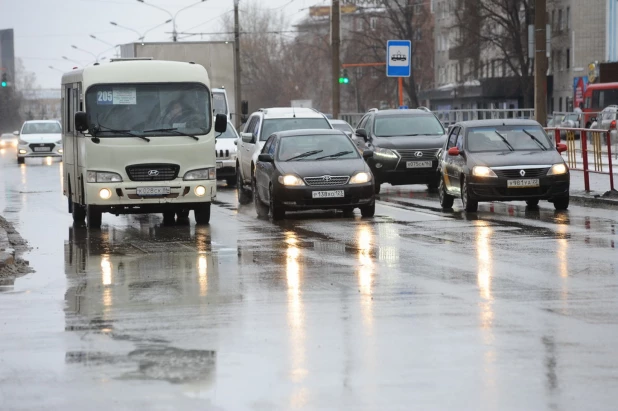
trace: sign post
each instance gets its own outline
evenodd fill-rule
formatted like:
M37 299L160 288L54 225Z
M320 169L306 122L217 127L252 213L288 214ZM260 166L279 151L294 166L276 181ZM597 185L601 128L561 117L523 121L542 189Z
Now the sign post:
M411 52L412 50L411 41L407 40L389 40L387 43L387 51L386 55L387 59L387 77L398 77L399 94L399 105L400 107L404 106L403 101L403 77L411 77Z

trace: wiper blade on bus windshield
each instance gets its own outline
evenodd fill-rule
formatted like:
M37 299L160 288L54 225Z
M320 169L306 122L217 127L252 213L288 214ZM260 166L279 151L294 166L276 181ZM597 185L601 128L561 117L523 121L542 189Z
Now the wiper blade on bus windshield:
M192 138L197 141L199 141L199 138L195 135L179 131L178 128L162 128L158 129L155 129L143 130L144 133L153 132L173 132L177 134L178 135L187 136Z
M96 137L99 131L100 132L108 132L116 134L124 134L142 139L150 143L150 139L144 136L139 135L131 132L131 130L120 130L112 129L108 127L98 124L99 125L94 125L92 131L92 135Z

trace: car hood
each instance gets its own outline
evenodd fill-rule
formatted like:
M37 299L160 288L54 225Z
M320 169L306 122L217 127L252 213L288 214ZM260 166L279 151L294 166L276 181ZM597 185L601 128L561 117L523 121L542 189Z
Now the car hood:
M398 137L373 137L372 144L375 147L391 149L437 149L442 148L448 136L444 135L442 136L420 136Z
M470 166L477 165L482 165L490 167L517 166L546 165L553 165L564 161L561 155L555 149L551 149L547 151L514 151L483 153L475 153L469 154L469 158Z
M359 158L355 159L344 159L312 161L303 161L277 162L277 166L282 174L296 174L302 177L314 177L326 175L335 176L350 176L357 172L364 171L369 173L369 169L363 159Z
M58 134L23 134L19 136L19 140L20 139L29 143L54 143L58 141L62 140L62 136L59 132Z
M231 152L236 152L237 148L238 147L234 144L237 140L233 138L227 138L223 139L218 139L216 143L216 150L228 150Z

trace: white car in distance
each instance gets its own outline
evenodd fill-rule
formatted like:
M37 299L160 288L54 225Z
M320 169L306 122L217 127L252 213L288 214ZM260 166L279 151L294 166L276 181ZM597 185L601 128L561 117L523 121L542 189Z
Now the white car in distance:
M219 134L215 134L216 138L216 144L215 148L216 156L216 172L217 180L225 180L229 187L236 187L236 171L237 145L239 136L231 122L228 121L227 130L223 133Z
M19 134L17 153L17 163L24 163L26 158L37 157L62 157L63 150L62 141L62 129L60 123L55 120L32 120L24 123Z

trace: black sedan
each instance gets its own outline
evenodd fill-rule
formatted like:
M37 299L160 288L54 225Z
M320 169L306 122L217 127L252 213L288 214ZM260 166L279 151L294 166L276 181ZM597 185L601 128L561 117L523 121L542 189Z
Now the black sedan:
M270 214L273 220L283 219L286 211L317 209L339 209L350 215L355 208L359 208L363 217L373 217L375 210L375 201L373 176L363 157L369 157L374 153L367 151L362 155L349 138L343 132L336 130L295 130L272 134L265 144L256 164L253 190L256 209L259 216L264 217Z
M457 123L453 128L440 156L439 175L439 191L440 201L443 208L451 208L456 197L461 197L465 211L476 212L479 201L501 201L524 200L530 206L537 206L540 200L547 200L553 203L556 210L568 209L570 176L568 168L560 154L567 149L565 144L556 144L545 132L538 122L530 120L483 120Z

